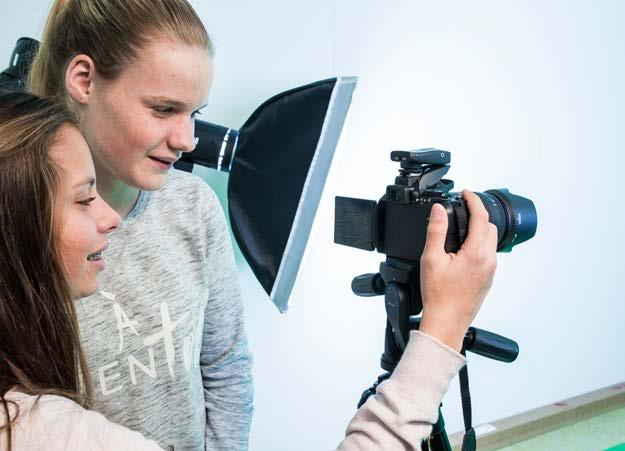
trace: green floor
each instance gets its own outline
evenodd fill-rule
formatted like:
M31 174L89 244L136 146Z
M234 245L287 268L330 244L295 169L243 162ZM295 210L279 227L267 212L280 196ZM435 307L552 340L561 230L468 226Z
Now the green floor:
M625 451L625 407L579 422L537 437L501 449L498 451L601 451L605 450L614 451Z

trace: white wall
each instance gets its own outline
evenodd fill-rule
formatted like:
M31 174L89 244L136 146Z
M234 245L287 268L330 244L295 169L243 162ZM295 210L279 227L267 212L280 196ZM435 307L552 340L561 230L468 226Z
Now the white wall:
M501 255L494 287L475 325L517 339L522 351L516 363L507 365L472 356L469 365L476 425L625 380L623 288L623 209L618 208L624 193L618 179L623 161L625 97L625 32L621 25L625 12L623 2L441 2L325 0L298 6L279 2L211 4L201 8L218 44L217 75L209 116L239 125L262 100L283 89L334 74L359 75L360 83L311 238L307 256L294 291L292 312L280 318L245 271L249 336L256 358L256 414L252 435L253 450L328 449L337 442L362 390L376 378L383 339L384 317L382 299L359 299L348 291L352 276L376 270L382 256L332 245L333 197L338 194L377 199L394 177L396 169L388 159L388 150L436 146L452 151L451 177L457 186L480 190L502 186L534 200L540 214L537 237L506 255ZM459 396L456 381L444 403L449 432L463 428ZM221 20L225 17L238 17L238 27ZM240 116L231 116L233 101Z
M195 5L216 42L216 79L205 119L237 128L265 98L289 88L333 75L356 75L361 78L316 220L289 314L282 317L270 303L243 263L241 269L250 342L255 355L256 409L251 438L252 450L327 450L339 441L361 393L381 371L379 365L385 319L382 298L357 299L348 289L353 276L376 270L383 255L333 245L333 197L339 195L378 199L397 170L387 157L390 150L435 146L452 151L451 177L458 186L480 191L501 186L533 199L540 215L536 238L501 256L494 286L474 325L517 339L522 351L516 363L506 365L470 355L470 376L476 425L625 380L623 270L625 216L620 205L624 192L620 180L625 140L625 63L624 3L619 1L436 2L402 1L324 0L294 3L284 0L212 2L194 0ZM0 62L8 58L16 37L40 30L47 6L45 1L25 0L0 12ZM449 433L463 428L459 395L455 380L444 407ZM222 194L226 178L202 172Z

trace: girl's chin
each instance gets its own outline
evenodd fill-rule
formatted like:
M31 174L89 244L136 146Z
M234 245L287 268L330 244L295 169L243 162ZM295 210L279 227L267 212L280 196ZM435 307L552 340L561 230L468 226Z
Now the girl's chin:
M99 283L97 281L93 284L91 284L72 289L72 293L74 300L78 300L90 296L94 294L98 291L99 287Z
M142 170L140 174L137 174L129 181L125 183L143 191L156 191L162 188L167 181L168 171L153 170L151 167L146 170Z

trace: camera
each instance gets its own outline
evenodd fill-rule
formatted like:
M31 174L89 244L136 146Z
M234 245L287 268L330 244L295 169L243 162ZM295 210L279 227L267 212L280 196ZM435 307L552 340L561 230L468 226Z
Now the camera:
M434 202L442 204L448 215L448 230L445 245L445 252L458 252L467 236L470 213L461 193L451 192L454 186L453 181L441 178L448 172L451 158L450 152L431 148L412 151L392 151L390 155L392 161L400 163L399 173L393 185L387 186L386 193L378 202L337 196L335 200L335 243L367 250L376 250L389 256L417 263L424 249L429 215ZM489 221L497 226L498 234L497 252L510 252L513 247L533 237L537 227L536 208L531 200L511 193L506 189L491 189L482 193L476 192L489 214Z

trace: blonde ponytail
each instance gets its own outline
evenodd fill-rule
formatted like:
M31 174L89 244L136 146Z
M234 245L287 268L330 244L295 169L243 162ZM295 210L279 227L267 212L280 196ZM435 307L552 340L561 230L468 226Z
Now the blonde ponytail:
M46 97L54 97L58 95L62 92L61 77L62 73L57 73L58 66L53 63L55 53L50 45L55 41L55 34L59 26L63 22L62 17L69 4L73 0L56 0L54 3L48 16L44 30L42 41L36 56L32 64L29 76L29 89L33 94Z

